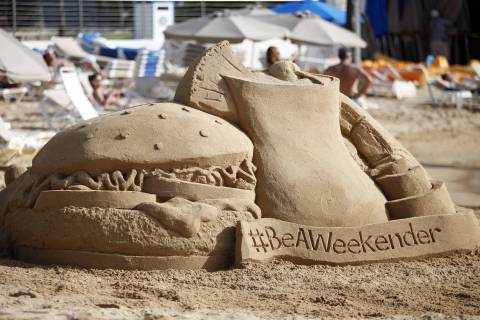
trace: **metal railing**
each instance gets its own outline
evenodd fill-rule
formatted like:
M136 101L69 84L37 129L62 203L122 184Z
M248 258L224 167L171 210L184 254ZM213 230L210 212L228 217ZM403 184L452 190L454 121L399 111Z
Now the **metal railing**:
M67 36L76 36L79 32L90 31L99 32L110 38L132 38L134 33L134 2L148 2L150 1L104 0L0 0L0 28L4 29L15 34L19 38L25 40L36 40L47 39L54 35ZM211 13L218 10L229 9L240 9L256 3L251 1L235 2L175 1L175 21L179 22ZM281 2L267 2L262 5L270 7Z
M107 1L85 0L0 0L0 27L15 34L20 39L45 39L53 35L74 36L83 31L96 31L123 38L131 38L133 33L133 1Z

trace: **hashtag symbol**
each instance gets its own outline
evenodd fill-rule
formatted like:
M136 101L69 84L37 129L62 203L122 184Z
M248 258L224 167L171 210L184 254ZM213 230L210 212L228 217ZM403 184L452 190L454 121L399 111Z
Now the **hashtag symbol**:
M264 234L257 229L256 230L255 228L256 232L255 234L251 229L248 235L252 238L253 246L259 253L262 248L265 251L263 252L267 252L267 248L269 247L268 243L265 242L263 238Z

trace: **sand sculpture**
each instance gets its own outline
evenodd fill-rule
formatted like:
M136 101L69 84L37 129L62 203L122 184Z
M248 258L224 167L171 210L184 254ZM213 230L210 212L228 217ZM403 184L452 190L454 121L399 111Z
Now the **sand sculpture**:
M463 211L454 205L444 184L431 179L415 158L366 112L338 91L338 79L304 72L289 62L279 62L264 72L251 72L236 60L227 42L222 42L211 48L191 65L178 87L174 102L143 105L80 123L59 133L40 151L27 171L11 169L7 188L0 193L0 242L11 254L22 259L43 263L62 263L94 267L143 268L206 268L212 270L232 265L236 249L238 262L251 260L266 261L277 255L302 263L356 263L440 253L474 248L480 241L480 228L473 214ZM284 243L292 244L293 232L303 225L319 233L331 229L343 234L392 230L412 225L423 227L414 237L428 236L433 247L411 248L373 257L351 255L342 259L303 252L298 246L285 245L280 253L261 255L269 244L272 250L275 237L268 231L269 223L277 227L276 233L288 234ZM431 230L442 229L446 240L432 240L435 235L427 232L429 224ZM452 234L461 229L471 235L452 241ZM253 229L260 235L255 239Z
M133 268L198 268L217 269L232 264L236 221L260 218L260 211L254 202L256 181L252 161L253 145L247 135L225 120L177 103L145 105L112 114L75 125L58 134L37 154L30 169L9 183L1 195L2 225L7 234L12 254L27 260L48 263L67 263L85 266Z

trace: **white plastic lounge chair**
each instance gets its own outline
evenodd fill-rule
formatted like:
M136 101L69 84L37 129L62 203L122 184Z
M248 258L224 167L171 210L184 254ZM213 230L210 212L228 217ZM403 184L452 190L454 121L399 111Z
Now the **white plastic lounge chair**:
M99 114L95 109L91 102L86 95L75 69L73 68L69 68L63 67L60 71L63 84L66 92L76 110L80 115L83 120L87 120L98 116Z
M53 37L52 40L54 44L55 50L61 55L67 58L72 59L77 59L79 60L87 57L90 55L85 51L84 51L76 40L76 39L68 37Z
M65 67L60 70L63 88L45 90L42 101L40 104L40 109L50 128L54 130L57 130L65 126L65 124L71 124L81 120L87 120L98 116L99 114L87 96L77 73L74 68Z
M438 86L436 83L435 79L431 78L427 71L424 67L420 67L423 73L426 81L428 91L433 105L437 106L446 105L455 105L458 110L462 109L464 105L466 100L471 100L473 97L472 92L467 90L447 90ZM440 95L435 95L436 90L440 91Z
M96 61L103 64L108 64L118 59L115 59L103 56L96 55L88 52L83 49L76 39L68 37L53 37L52 40L54 44L55 51L60 55L69 59L74 60L80 60L87 57L95 57Z
M134 98L146 101L155 101L160 100L164 101L173 99L173 98L178 81L173 84L173 85L164 78L165 72L165 49L160 50L144 50L140 51L136 58L135 79L135 85L134 89L130 89L126 91L129 103L133 97Z
M480 64L478 63L473 63L471 66L473 70L474 70L476 74L476 78L479 79L480 79Z
M10 124L0 119L0 164L3 166L8 165L9 162L18 155L25 154L34 154L56 133L52 131L39 131L37 130L33 131L29 130L11 129Z
M24 86L20 86L22 87L10 88L0 89L0 96L7 102L11 102L13 101L20 102L23 98L28 92L28 88Z
M112 60L107 66L106 70L107 78L114 79L131 79L134 77L135 67L135 61L125 60L120 60L116 59L118 60Z
M90 101L95 101L94 94L94 90L91 85L89 79L88 80L89 74L87 73L83 72L77 74L83 89L86 95ZM96 109L99 109L97 106Z
M402 81L396 80L383 82L374 80L371 84L368 91L369 95L376 96L394 98L400 100L406 98L411 98L416 96L417 90L414 83L410 81Z
M395 97L393 98L399 99L415 97L416 95L416 87L414 83L410 81L405 81L401 76L397 70L390 65L387 65L388 71L393 78L393 81L389 80L387 76L375 70L370 71L372 82L369 88L369 94L376 96Z
M70 124L77 122L80 118L75 111L68 95L63 87L60 88L44 90L42 99L40 103L40 110L48 126L51 130L58 130Z

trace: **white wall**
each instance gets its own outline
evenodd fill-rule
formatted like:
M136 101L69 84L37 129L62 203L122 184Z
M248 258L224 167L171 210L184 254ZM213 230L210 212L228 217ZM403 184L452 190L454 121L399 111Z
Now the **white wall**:
M143 2L134 3L134 35L136 39L153 39L162 43L163 43L164 39L163 31L170 25L174 24L174 3L167 1L155 1Z

